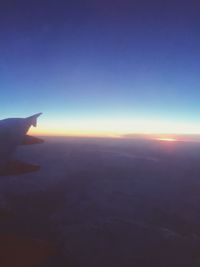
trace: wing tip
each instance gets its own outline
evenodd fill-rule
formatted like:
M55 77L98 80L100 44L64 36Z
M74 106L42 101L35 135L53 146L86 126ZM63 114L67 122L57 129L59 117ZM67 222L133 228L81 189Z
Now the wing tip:
M37 113L31 116L26 118L27 119L29 120L32 126L36 127L37 125L37 118L43 114L42 112L38 113Z
M29 117L30 118L37 118L43 114L44 113L40 112L38 113L37 113Z

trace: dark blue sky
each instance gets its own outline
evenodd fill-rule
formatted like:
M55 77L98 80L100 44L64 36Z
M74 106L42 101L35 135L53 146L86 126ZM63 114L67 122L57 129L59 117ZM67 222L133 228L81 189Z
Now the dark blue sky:
M200 4L196 1L150 1L94 0L62 1L42 0L16 1L2 0L0 4L0 30L1 36L0 49L1 53L0 62L1 117L16 116L27 116L35 112L45 112L41 124L41 130L67 133L74 132L91 132L114 133L165 131L200 133L200 78L199 74L200 66L200 33L199 29L200 21Z

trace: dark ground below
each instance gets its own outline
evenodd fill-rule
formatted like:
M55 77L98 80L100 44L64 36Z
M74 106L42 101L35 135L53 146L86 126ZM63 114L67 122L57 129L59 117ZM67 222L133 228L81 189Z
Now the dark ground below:
M24 161L41 165L41 170L30 174L16 176L0 177L0 208L11 215L0 219L0 235L16 236L29 240L38 240L47 242L56 248L56 254L50 257L47 263L33 266L52 267L120 267L200 267L200 143L146 141L134 140L59 138L46 138L45 143L41 145L29 146L19 148L16 157ZM16 262L16 266L22 266Z

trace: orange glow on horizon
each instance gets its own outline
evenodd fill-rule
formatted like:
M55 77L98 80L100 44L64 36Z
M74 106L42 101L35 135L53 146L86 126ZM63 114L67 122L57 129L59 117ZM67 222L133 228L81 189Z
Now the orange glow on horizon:
M174 134L171 136L167 135L167 133L163 133L158 135L157 133L153 134L154 133L143 133L133 134L129 135L111 132L99 131L74 131L54 130L42 129L31 128L29 132L30 135L41 136L58 137L62 137L83 138L101 138L122 139L138 139L151 140L167 142L171 143L175 142L179 142L183 141L188 142L200 142L200 134Z
M92 137L115 138L138 138L151 139L163 141L169 141L192 140L194 139L200 141L200 124L192 124L178 123L166 121L154 120L140 118L136 119L124 118L109 118L86 119L82 120L77 118L75 119L65 118L52 118L50 121L50 118L41 118L39 122L38 128L31 128L30 133L36 135L57 136ZM194 135L198 135L197 139Z
M154 140L166 142L190 141L200 142L200 135L191 135L193 134L188 135L174 134L171 136L167 136L167 134L163 133L159 135L156 132L155 134L151 133L136 133L129 135L111 132L99 131L70 131L60 130L45 129L31 128L29 132L29 134L37 136L61 137L65 137L96 138L104 138L125 139L137 139Z
M37 130L32 128L29 132L31 134L37 136L47 136L54 137L52 136L59 137L83 137L90 138L88 137L95 138L122 138L122 136L118 134L111 133L97 132L90 132L82 131L84 132L72 131L67 131L69 132L61 131L55 131L41 130Z
M161 141L171 142L175 142L178 140L175 138L171 138L159 137L161 138L156 138L156 140Z
M119 120L118 122L109 120L101 121L67 121L66 123L61 121L52 121L52 123L49 123L44 120L37 128L32 127L29 132L30 134L38 136L72 137L99 138L128 139L138 139L153 140L169 142L188 141L200 142L200 128L190 132L186 130L191 128L188 127L179 127L175 128L166 124L160 125L159 123L155 124L141 122L121 121ZM173 132L168 130L173 128Z

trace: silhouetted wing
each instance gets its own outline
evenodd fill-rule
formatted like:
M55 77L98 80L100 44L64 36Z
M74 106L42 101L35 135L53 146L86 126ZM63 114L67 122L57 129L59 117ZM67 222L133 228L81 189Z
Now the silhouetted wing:
M42 139L27 135L26 136L25 134L24 139L22 143L22 145L26 145L39 144L44 142L44 140L42 140Z
M0 176L4 176L15 175L26 173L38 171L40 168L40 166L26 163L24 162L19 161L15 160L17 161L10 161L5 167L0 170Z
M39 166L24 163L17 161L12 161L12 157L18 145L26 145L42 143L43 140L35 137L27 136L26 134L31 126L36 127L37 123L37 118L42 114L39 113L32 116L25 118L14 118L2 120L0 122L0 175L10 175L23 173L35 171L39 169Z

